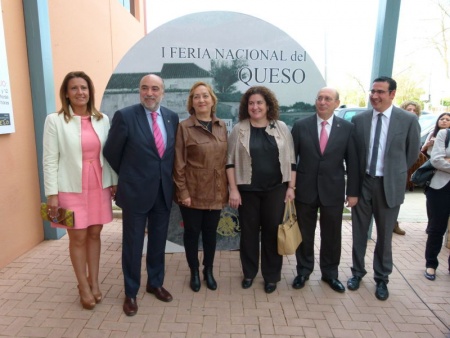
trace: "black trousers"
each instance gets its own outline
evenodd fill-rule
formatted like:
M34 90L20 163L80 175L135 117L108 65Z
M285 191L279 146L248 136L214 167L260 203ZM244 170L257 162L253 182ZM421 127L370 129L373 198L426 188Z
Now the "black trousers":
M250 192L240 191L242 204L239 208L239 218L241 230L240 247L240 255L244 278L255 278L258 272L259 262L259 234L261 230L261 272L266 283L275 283L281 280L281 272L283 257L278 254L277 249L277 234L278 226L282 221L285 203L286 185L281 185L273 190L260 192L256 191Z
M443 188L439 189L427 188L426 195L426 203L428 219L428 225L426 231L428 235L425 252L426 267L435 269L439 266L438 258L443 242L443 238L447 230L447 226L450 213L450 180ZM449 267L450 265L450 256L449 258Z
M218 224L220 217L221 210L204 210L191 208L180 206L180 209L184 224L184 233L183 237L186 256L188 264L191 269L199 269L198 249L198 245L200 233L202 234L203 253L203 265L206 267L211 267L213 266L216 247L216 235Z
M341 253L342 221L343 205L337 206L323 206L318 199L314 204L306 204L295 201L299 225L303 240L296 252L297 266L297 273L300 275L309 276L312 272L314 268L314 261L315 233L318 215L318 210L320 206L320 236L321 240L320 249L320 266L322 277L330 279L338 279L338 268L340 263Z

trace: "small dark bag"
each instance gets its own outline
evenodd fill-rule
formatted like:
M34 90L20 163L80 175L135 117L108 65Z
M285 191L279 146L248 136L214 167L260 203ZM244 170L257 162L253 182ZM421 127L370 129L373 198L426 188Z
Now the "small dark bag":
M421 187L425 187L429 186L430 183L433 176L436 171L436 170L431 163L430 160L428 160L414 172L411 177L411 182L412 182L417 186Z
M423 164L412 174L411 178L411 182L420 187L428 187L430 184L431 180L435 173L437 169L434 168L430 161L431 160L428 160ZM449 143L450 134L450 130L448 128L447 130L447 134L445 142L445 148L447 148Z

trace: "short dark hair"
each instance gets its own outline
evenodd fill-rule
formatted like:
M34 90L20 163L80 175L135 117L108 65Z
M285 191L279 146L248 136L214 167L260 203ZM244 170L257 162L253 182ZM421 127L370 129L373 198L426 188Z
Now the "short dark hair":
M253 86L248 89L242 97L240 102L239 111L239 121L241 121L250 118L248 111L248 103L250 96L256 94L260 94L264 99L266 103L268 108L267 117L268 120L279 120L279 106L278 101L275 95L269 88L262 86Z
M389 77L385 76L381 76L373 80L373 83L378 82L387 82L389 85L388 91L392 91L397 89L397 84L395 80Z

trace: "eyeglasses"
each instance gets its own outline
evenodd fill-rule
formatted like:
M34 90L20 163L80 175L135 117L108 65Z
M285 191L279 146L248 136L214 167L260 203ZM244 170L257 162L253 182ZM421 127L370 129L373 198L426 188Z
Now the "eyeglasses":
M443 121L450 122L450 118L440 118L439 121Z
M320 96L316 98L316 102L317 101L319 102L323 100L328 103L333 101L334 99L330 97L324 97Z
M389 91L381 90L377 90L371 89L373 90L369 90L370 95L374 95L375 93L379 95L382 95L389 92L389 93L393 91L394 90L387 90Z

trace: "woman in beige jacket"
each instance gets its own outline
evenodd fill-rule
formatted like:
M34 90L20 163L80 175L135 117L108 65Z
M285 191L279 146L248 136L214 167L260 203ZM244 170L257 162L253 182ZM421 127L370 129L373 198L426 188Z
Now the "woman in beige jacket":
M251 287L259 268L260 245L259 240L261 231L261 271L265 282L264 289L267 294L276 291L277 282L280 280L283 257L277 253L277 234L278 226L282 221L285 201L294 199L296 172L296 165L292 135L285 123L279 120L279 106L276 97L267 87L257 86L248 89L241 99L239 110L239 123L234 126L229 138L227 164L227 173L230 189L230 196L229 203L231 207L238 208L241 229L240 246L240 255L244 277L241 284L244 289Z

